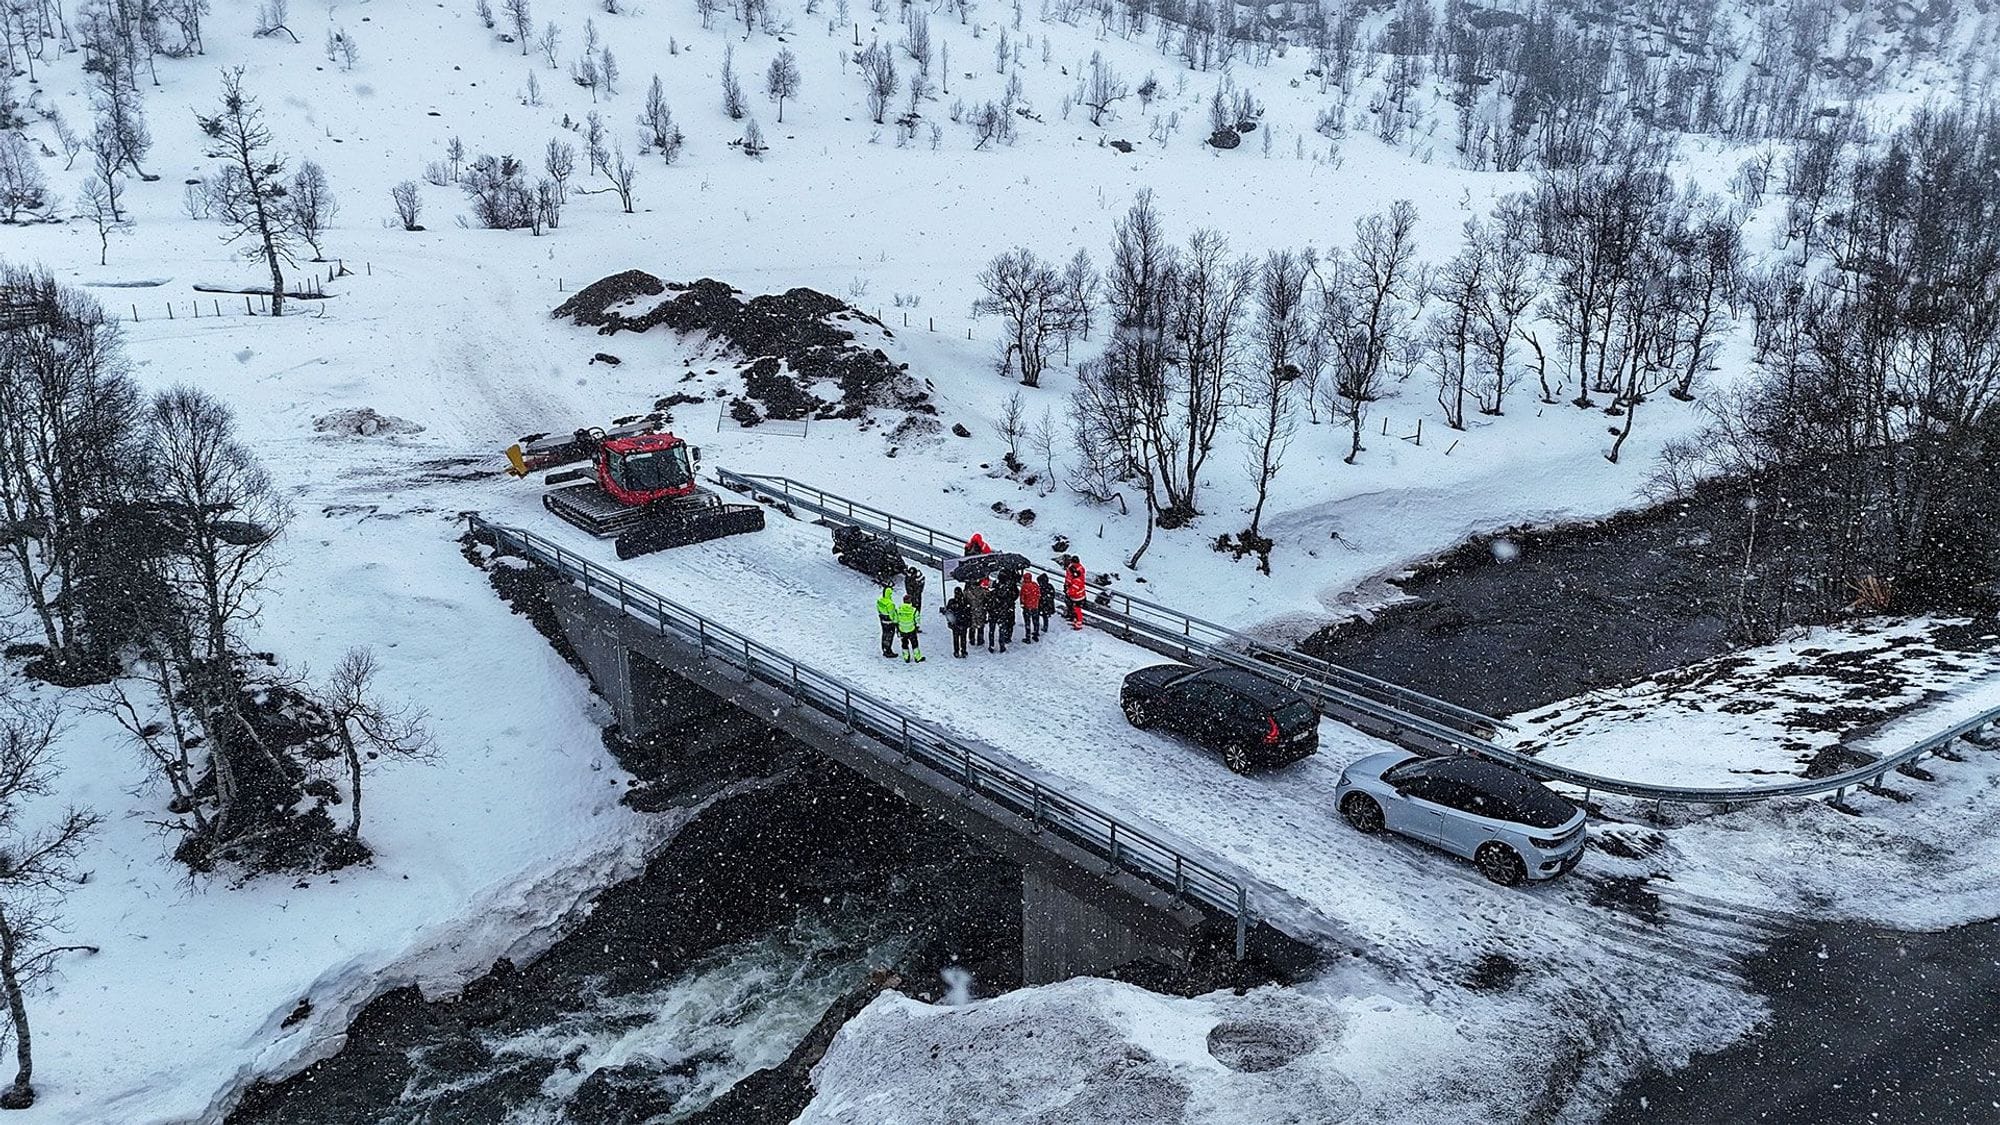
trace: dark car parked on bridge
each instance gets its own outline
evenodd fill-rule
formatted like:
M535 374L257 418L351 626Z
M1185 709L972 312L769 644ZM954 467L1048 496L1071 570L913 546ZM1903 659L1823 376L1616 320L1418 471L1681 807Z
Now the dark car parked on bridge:
M1527 775L1495 763L1464 754L1428 758L1397 750L1365 756L1344 769L1335 794L1335 805L1352 826L1368 834L1388 829L1472 860L1487 878L1502 885L1554 878L1571 870L1581 858L1586 840L1584 811Z
M1223 754L1226 763L1233 772L1246 773L1255 765L1280 765L1304 758L1318 751L1319 714L1303 696L1242 670L1227 667L1198 669L1182 664L1163 664L1134 671L1124 679L1120 703L1129 722L1140 729L1155 726L1170 729Z

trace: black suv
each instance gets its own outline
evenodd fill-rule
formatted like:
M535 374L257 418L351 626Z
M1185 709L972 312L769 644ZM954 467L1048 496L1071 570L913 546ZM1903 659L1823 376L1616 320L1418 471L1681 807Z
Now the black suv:
M1163 664L1134 671L1124 679L1120 701L1126 717L1135 727L1161 726L1176 731L1205 746L1221 751L1230 770L1245 774L1255 765L1279 765L1305 758L1318 750L1319 714L1304 697L1250 673L1227 667L1199 670L1183 664Z

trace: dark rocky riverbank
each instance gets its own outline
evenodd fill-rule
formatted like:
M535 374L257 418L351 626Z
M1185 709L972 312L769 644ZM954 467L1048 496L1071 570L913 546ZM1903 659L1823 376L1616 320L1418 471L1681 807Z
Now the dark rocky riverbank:
M390 992L363 1010L341 1053L280 1084L254 1089L230 1119L247 1125L531 1120L564 1113L572 1120L608 1123L693 1111L758 1069L779 1064L828 1008L879 969L898 969L913 994L940 994L946 967L968 974L980 994L1016 987L1020 962L1019 871L973 850L952 831L927 822L834 766L806 759L785 778L720 800L687 826L641 877L605 891L587 923L529 966L501 964L455 999L428 1001L410 987Z
M1599 522L1484 536L1448 553L1396 584L1411 598L1365 621L1343 622L1310 637L1299 647L1311 654L1487 714L1503 716L1720 653L1731 648L1729 590L1716 578L1732 565L1714 530L1734 518L1728 498L1713 496L1631 512Z

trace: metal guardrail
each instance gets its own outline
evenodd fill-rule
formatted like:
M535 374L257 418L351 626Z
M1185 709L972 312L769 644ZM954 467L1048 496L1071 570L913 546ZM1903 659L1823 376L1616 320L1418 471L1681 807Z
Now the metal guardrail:
M1112 868L1131 873L1235 919L1237 956L1244 955L1252 916L1247 886L1147 833L988 756L957 737L730 628L705 617L529 531L494 524L475 513L467 517L472 533L489 537L497 549L512 551L581 587L584 593L664 635L789 696L792 705L812 708L877 741L908 764L920 764L944 779L1028 821L1031 832L1050 831L1105 858Z
M1582 790L1586 804L1599 793L1662 803L1730 806L1777 798L1834 795L1841 801L1855 787L1879 791L1883 776L1935 753L1975 730L2000 722L1998 707L1898 752L1836 775L1765 785L1729 787L1675 786L1613 778L1548 762L1495 743L1489 735L1509 724L1474 712L1144 600L1100 590L1107 602L1086 604L1086 621L1156 650L1179 652L1185 661L1198 659L1240 667L1301 692L1332 718L1419 752L1466 752L1505 764L1541 781ZM738 492L761 493L830 520L843 520L887 537L928 563L961 556L965 539L782 475L744 474L716 468L717 482Z

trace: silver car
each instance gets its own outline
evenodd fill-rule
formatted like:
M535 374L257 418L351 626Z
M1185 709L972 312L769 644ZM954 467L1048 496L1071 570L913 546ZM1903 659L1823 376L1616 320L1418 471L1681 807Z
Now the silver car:
M1584 811L1543 785L1509 768L1468 755L1427 758L1400 751L1373 754L1346 767L1336 790L1336 807L1350 824L1366 834L1390 830L1472 860L1488 879L1502 885L1555 878L1571 870L1581 858L1586 839Z

